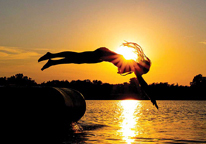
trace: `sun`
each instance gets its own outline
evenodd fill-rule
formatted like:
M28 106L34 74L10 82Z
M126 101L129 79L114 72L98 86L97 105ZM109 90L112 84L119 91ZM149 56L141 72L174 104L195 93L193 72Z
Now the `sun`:
M117 47L116 53L123 55L123 57L127 60L135 60L136 61L138 57L136 53L135 54L135 49L130 47L121 45L118 49Z

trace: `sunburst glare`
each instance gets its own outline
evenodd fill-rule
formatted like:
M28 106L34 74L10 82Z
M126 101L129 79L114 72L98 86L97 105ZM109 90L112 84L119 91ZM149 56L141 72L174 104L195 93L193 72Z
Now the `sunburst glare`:
M123 55L126 60L131 60L132 59L136 61L138 57L137 56L136 52L135 54L135 49L133 48L121 45L116 51L116 53Z

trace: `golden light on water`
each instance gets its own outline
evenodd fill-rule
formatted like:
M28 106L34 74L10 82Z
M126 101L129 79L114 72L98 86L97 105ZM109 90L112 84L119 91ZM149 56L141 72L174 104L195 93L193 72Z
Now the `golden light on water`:
M131 60L132 59L136 61L137 59L137 54L135 53L135 49L130 47L124 46L123 45L119 47L116 51L116 53L123 55L126 60Z
M136 112L135 112L138 106L139 107L141 105L139 101L135 100L123 100L122 102L121 100L121 105L123 109L122 116L123 120L121 124L121 128L120 131L122 135L123 138L122 139L128 144L130 144L134 142L133 136L134 138L138 133L138 131L136 131L135 127L139 118Z

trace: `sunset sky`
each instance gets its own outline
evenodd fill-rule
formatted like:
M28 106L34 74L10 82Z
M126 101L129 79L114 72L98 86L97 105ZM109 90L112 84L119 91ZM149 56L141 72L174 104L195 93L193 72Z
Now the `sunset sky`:
M99 80L113 84L127 82L136 75L121 76L117 73L117 69L113 64L105 62L97 64L81 64L83 65L71 64L58 65L42 71L41 68L46 62L37 63L37 59L49 51L53 53L63 51L91 51L101 47L106 47L115 51L125 40L135 42L142 46L146 55L151 59L152 63L151 69L149 73L143 76L148 83L167 82L170 84L189 85L195 75L200 74L206 76L206 0L149 0L151 1L143 0L14 0L0 0L0 77L8 77L18 73L21 73L32 78L38 83L50 80L82 80L86 79L95 80Z

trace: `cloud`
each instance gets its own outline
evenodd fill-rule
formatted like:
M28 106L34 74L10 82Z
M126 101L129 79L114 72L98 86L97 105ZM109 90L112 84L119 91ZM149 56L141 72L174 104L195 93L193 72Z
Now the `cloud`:
M14 59L12 60L23 59L28 59L32 57L40 55L36 52L32 51L28 51L15 47L8 47L0 46L0 60L10 60Z
M0 52L9 53L19 53L21 51L17 49L19 48L13 47L8 47L0 46Z
M206 40L202 42L199 42L206 45Z

